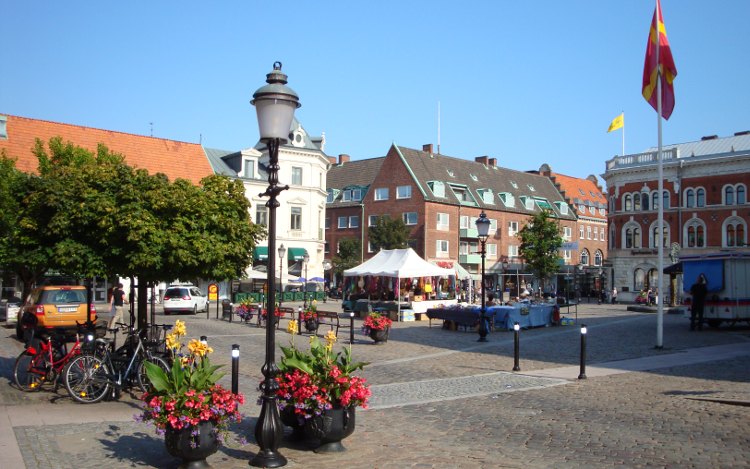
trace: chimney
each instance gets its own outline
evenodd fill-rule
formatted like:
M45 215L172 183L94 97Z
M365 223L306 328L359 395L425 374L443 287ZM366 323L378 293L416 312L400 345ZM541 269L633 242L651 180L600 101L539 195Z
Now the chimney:
M339 154L338 159L338 161L339 165L343 165L345 163L350 161L350 156L347 154Z
M332 164L332 165L337 163L337 161L336 157L329 156L328 159L330 164Z
M485 165L488 165L488 156L478 156L480 157L475 157L475 161L479 163L481 163Z
M433 144L429 143L431 144L424 144L422 147L422 151L428 153L432 154L433 152Z
M498 166L497 165L497 159L495 158L489 158L488 163L489 161L489 166L494 167Z

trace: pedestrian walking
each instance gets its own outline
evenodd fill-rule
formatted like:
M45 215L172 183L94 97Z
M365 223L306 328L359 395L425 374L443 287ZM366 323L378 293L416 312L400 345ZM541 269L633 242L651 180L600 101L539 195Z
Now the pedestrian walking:
M697 326L698 330L702 330L704 307L705 299L707 295L707 280L705 275L702 272L698 277L696 283L691 286L690 291L692 297L691 302L691 308L690 331L695 330L697 320Z
M616 287L613 287L611 301L612 304L616 304L617 302L617 295L618 293Z
M109 323L108 328L112 330L117 322L122 322L124 311L124 304L128 304L122 283L118 283L116 288L113 290L110 302L110 311L113 311L113 315Z

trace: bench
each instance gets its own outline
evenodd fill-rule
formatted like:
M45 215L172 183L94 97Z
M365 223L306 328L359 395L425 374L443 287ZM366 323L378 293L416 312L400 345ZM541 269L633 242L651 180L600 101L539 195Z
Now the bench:
M337 313L333 312L323 311L317 311L318 321L318 328L322 325L326 325L330 327L330 330L334 330L337 337L340 324L339 317Z

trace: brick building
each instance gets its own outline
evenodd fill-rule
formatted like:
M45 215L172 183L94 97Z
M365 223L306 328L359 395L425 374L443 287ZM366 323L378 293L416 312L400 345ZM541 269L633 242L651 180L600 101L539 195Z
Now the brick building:
M607 161L604 177L609 195L609 257L614 273L614 284L621 293L620 299L632 302L639 291L655 287L657 283L658 243L661 238L664 248L664 266L674 265L681 255L695 255L715 253L719 251L748 251L748 223L750 219L750 207L747 201L747 192L750 185L750 132L738 132L734 136L722 138L716 136L704 137L700 141L663 146L663 194L658 194L658 169L657 148L652 148L643 153L619 156ZM667 299L672 303L679 301L682 290L682 281L678 265L666 271L671 275L663 284L669 288ZM657 225L659 203L663 205L665 230L663 236L659 236Z

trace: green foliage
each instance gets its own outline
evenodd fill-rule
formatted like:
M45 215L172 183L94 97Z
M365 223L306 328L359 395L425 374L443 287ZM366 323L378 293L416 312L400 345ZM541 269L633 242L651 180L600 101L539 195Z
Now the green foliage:
M343 271L361 264L362 248L360 241L355 238L345 238L340 241L338 254L333 257L333 271L338 275L343 275Z
M375 225L369 228L369 238L371 243L376 251L382 249L402 249L407 247L407 243L409 236L409 230L404 222L401 218L393 219L387 215L378 217Z
M562 245L563 240L559 223L551 217L550 211L544 210L530 219L528 223L519 231L518 237L521 241L519 251L525 262L537 278L544 280L548 278L559 269L560 257L558 252Z

